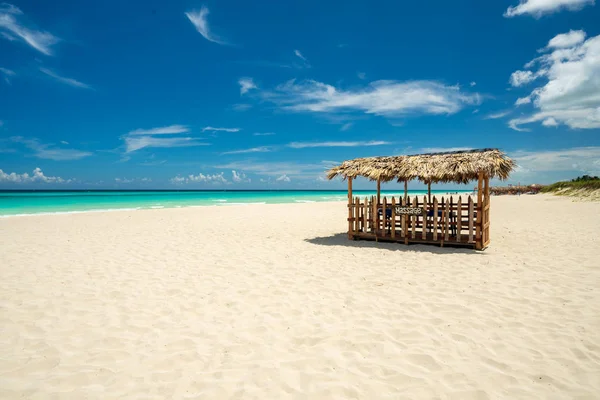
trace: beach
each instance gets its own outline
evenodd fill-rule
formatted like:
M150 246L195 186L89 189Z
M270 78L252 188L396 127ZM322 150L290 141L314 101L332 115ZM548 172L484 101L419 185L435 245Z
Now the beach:
M600 202L577 202L570 198L537 195L491 197L491 246L484 251L432 246L350 241L347 237L347 208L344 202L289 204L263 204L154 209L0 218L0 399L125 399L352 399L596 399L600 397Z

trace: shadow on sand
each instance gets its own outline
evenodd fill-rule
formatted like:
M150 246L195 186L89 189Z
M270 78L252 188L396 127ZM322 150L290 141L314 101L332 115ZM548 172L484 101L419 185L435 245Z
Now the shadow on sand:
M477 251L469 248L454 246L450 244L445 244L443 248L437 245L412 244L406 245L401 243L385 242L379 242L364 240L349 240L346 233L340 233L329 236L305 239L306 242L317 245L328 246L341 246L353 248L373 248L392 251L403 251L420 252L438 254L461 254L477 256L486 254L481 251Z

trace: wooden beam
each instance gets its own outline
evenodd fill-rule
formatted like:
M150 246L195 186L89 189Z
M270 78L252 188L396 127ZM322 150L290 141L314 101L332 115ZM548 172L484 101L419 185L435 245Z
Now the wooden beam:
M489 234L490 214L489 210L490 206L490 193L489 176L486 175L484 181L484 206L482 210L484 218L483 224L484 222L483 235L483 245L486 245L486 243L489 243Z
M377 179L377 201L378 207L381 202L380 199L381 184L380 179Z
M404 184L404 202L406 202L402 205L407 205L406 203L408 194L407 193L408 191L407 186L407 182L405 179Z
M431 182L428 182L428 202L431 202Z

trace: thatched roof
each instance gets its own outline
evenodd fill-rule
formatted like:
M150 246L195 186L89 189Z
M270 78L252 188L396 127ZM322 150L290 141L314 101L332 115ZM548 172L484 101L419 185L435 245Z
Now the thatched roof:
M507 179L516 164L502 152L497 149L479 149L475 150L402 156L359 158L345 161L340 165L331 169L327 173L328 180L340 176L345 179L349 177L354 178L360 176L373 180L379 180L386 182L394 180L403 181L409 181L415 179L430 183L447 182L466 183L473 180L477 180L480 171L491 178Z

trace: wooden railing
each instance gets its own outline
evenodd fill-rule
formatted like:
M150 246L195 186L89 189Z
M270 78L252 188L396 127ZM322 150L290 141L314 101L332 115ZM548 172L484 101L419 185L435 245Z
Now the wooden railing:
M444 242L466 244L470 244L477 248L482 248L489 243L489 197L483 197L480 205L471 196L443 197L438 200L435 196L429 201L427 196L407 198L385 197L378 203L376 196L363 198L355 197L349 203L349 230L348 234L350 238L371 238L405 242L424 242L444 244Z

